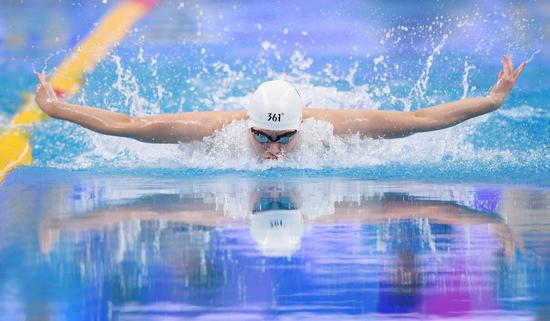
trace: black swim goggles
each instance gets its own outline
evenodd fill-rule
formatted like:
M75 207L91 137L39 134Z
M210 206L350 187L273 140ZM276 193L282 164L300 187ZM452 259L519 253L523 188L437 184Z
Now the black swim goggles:
M274 142L282 144L287 144L289 143L291 138L297 133L297 130L292 131L281 134L274 137L262 132L254 129L255 128L250 128L250 129L256 140L258 142L262 144L266 144L270 142Z

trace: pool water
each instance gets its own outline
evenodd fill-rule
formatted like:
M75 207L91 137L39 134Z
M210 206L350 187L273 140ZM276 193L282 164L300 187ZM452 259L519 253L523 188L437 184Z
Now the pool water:
M476 183L436 183L405 181L376 181L343 177L325 177L259 178L246 175L192 176L156 172L154 177L131 173L68 172L61 170L25 168L10 175L0 189L0 209L3 214L0 234L2 306L4 320L43 318L79 320L163 320L167 319L198 320L362 320L369 316L379 319L420 319L505 320L544 319L550 315L550 258L550 218L548 214L549 190L541 187Z
M154 145L99 135L66 122L50 119L32 127L33 164L10 173L0 185L0 320L359 320L366 319L545 320L550 318L550 147L549 44L550 9L545 2L451 1L442 2L320 1L291 2L207 1L163 1L85 79L84 87L71 101L135 115L207 110L234 110L244 108L249 95L261 82L278 77L293 82L311 107L360 108L409 111L452 100L486 94L495 81L503 53L512 55L515 62L530 61L508 101L497 111L444 130L392 140L332 136L326 122L304 122L299 150L277 161L263 161L251 156L239 123L227 127L202 142L176 145ZM116 2L66 1L51 3L35 0L0 5L0 126L6 126L20 103L19 93L35 90L34 68L51 72L73 47Z

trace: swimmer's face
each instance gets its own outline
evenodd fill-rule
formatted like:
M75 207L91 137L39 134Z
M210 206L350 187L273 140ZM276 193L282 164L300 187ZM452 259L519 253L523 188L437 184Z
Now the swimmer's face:
M248 134L250 143L253 149L260 158L265 159L278 159L285 153L292 151L297 144L298 138L298 134L296 130L283 130L279 131L256 128L252 128ZM272 139L265 143L262 143L262 134ZM288 141L288 143L282 143Z

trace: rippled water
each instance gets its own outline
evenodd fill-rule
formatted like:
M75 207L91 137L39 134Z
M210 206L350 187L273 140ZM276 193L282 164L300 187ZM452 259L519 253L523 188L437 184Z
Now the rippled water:
M447 101L486 94L495 81L502 54L512 54L514 61L531 60L508 101L497 111L449 129L389 141L332 136L326 123L309 121L301 129L299 152L276 162L252 158L243 136L243 124L235 123L201 142L177 145L153 145L99 135L65 122L51 119L32 127L33 166L16 170L0 184L0 320L361 320L365 319L550 320L550 200L549 105L548 5L544 2L456 1L434 2L322 1L163 1L85 80L85 86L72 101L136 115L204 110L233 110L245 107L250 92L263 81L279 77L293 82L312 107L412 110ZM5 126L20 104L19 93L35 89L32 67L50 72L115 1L30 1L0 4L0 126Z
M157 172L154 178L129 173L122 175L31 169L23 169L9 176L0 189L0 210L3 214L0 229L0 279L2 320L17 320L25 318L147 320L174 319L221 320L359 320L368 316L380 319L452 318L463 320L505 319L509 320L544 319L550 316L550 246L549 192L547 188L511 185L357 180L345 178L256 178L244 176L196 177Z

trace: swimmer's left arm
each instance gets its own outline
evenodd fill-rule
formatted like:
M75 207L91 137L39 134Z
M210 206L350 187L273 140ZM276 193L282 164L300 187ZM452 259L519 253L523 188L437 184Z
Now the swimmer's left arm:
M334 125L334 134L349 134L358 133L365 136L376 138L396 138L408 136L416 133L436 130L451 127L467 120L493 111L499 108L503 103L514 86L516 81L527 63L523 63L514 71L510 57L505 56L502 62L503 70L499 75L497 83L486 97L468 98L431 107L412 112L369 110L362 109L358 110L341 110L313 109L304 111L304 118L312 117L329 121Z
M246 118L246 110L225 111L182 112L171 114L132 116L100 108L73 104L60 100L51 86L46 80L45 75L36 73L40 83L36 91L35 100L42 111L51 117L71 122L96 132L108 135L131 138L144 142L165 144L195 141L211 135L216 131L232 121Z

